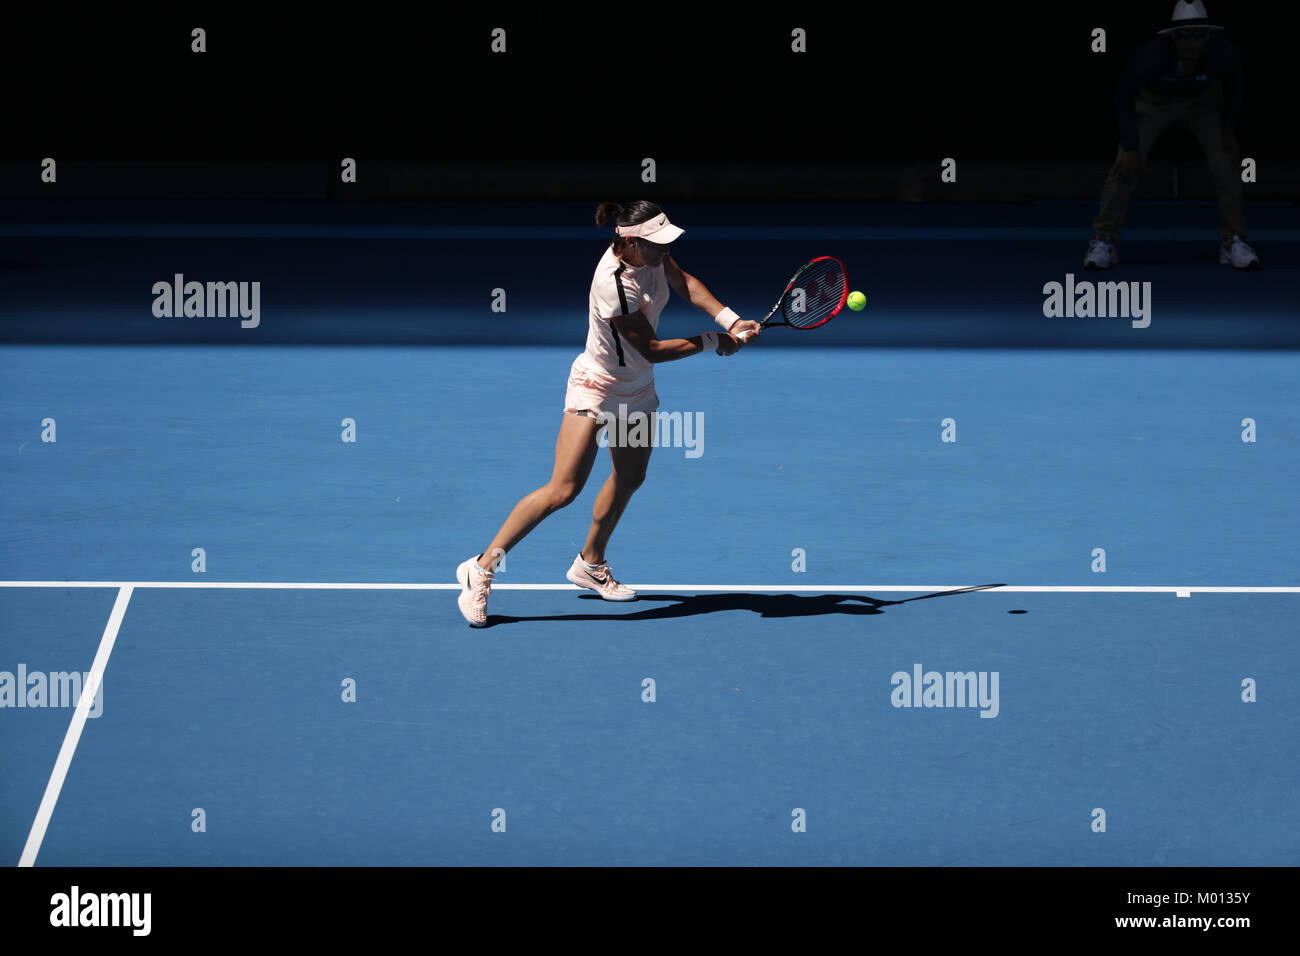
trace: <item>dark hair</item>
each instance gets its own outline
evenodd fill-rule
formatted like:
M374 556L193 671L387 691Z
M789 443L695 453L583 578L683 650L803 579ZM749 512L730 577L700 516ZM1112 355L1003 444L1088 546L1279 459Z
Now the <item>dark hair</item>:
M662 210L657 204L643 200L637 200L632 202L625 208L613 202L604 202L598 205L595 216L596 225L603 226L612 218L616 217L616 224L620 226L630 226L645 222L661 214ZM626 242L624 238L617 236L613 239L613 246L616 254L621 254Z

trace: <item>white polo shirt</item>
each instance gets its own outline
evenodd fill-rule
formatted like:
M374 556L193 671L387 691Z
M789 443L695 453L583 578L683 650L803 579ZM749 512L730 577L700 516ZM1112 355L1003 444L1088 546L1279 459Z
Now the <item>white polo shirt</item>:
M616 331L612 319L640 311L656 332L659 317L669 298L670 288L662 265L632 267L615 256L612 243L606 250L595 270L589 293L589 328L585 351L579 358L587 368L602 371L615 379L610 391L619 394L631 394L653 383L653 365Z

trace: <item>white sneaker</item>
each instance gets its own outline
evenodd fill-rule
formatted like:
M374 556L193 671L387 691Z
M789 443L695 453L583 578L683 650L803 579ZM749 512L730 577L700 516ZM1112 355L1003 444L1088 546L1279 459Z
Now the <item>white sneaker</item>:
M608 564L602 564L594 572L588 569L580 553L565 576L570 582L581 587L597 591L604 600L615 601L630 601L636 599L636 591L616 581Z
M1099 235L1093 237L1089 244L1084 262L1085 269L1102 270L1107 269L1119 263L1117 244L1111 239Z
M470 558L457 567L456 577L462 589L458 599L458 605L462 614L472 627L485 627L487 600L494 576L493 572L483 570L478 564L479 555Z
M1238 269L1249 269L1253 270L1259 268L1259 258L1251 246L1241 240L1239 236L1234 235L1230 243L1220 245L1219 264L1230 264Z

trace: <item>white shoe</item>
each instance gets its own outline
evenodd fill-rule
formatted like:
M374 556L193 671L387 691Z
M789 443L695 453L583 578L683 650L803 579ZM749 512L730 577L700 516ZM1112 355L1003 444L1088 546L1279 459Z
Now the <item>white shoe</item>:
M615 601L630 601L636 599L636 591L616 581L608 564L602 564L594 572L588 569L580 553L565 576L570 582L581 587L597 591L604 600Z
M1234 235L1230 243L1220 245L1219 264L1230 264L1238 269L1249 269L1253 270L1259 268L1259 258L1251 246L1241 240L1239 236Z
M458 599L458 605L462 614L472 627L485 627L487 599L490 592L494 574L479 567L477 562L479 556L474 556L459 565L456 572L457 580L462 589Z
M1102 270L1107 269L1119 263L1117 244L1111 239L1101 236L1094 236L1088 247L1084 262L1085 269Z

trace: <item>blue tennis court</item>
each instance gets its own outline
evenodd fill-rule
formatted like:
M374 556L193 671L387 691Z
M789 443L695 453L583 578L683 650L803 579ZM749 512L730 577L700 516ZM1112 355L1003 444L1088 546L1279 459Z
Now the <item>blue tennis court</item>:
M4 481L0 651L0 857L35 865L1296 865L1300 860L1297 753L1300 717L1294 622L1300 595L1296 486L1300 465L1300 338L1294 307L1300 233L1291 207L1253 210L1264 271L1247 275L1213 265L1212 208L1146 209L1111 280L1151 281L1151 324L1136 329L1126 317L1045 317L1043 284L1084 279L1078 208L881 211L852 228L818 208L673 206L687 233L673 255L744 317L761 317L798 261L838 254L870 304L808 334L776 329L735 357L698 356L656 369L664 438L607 551L616 574L640 593L635 603L606 603L564 582L610 464L603 451L582 496L511 551L491 598L487 629L470 630L456 608L455 565L483 548L515 502L549 477L569 361L583 348L589 275L604 241L568 203L547 210L487 204L417 221L275 224L214 218L208 226L39 221L0 234L10 301L0 357ZM149 287L174 275L263 280L260 321L151 316ZM709 320L676 298L659 324L661 337L696 335ZM527 257L510 235L535 228Z

